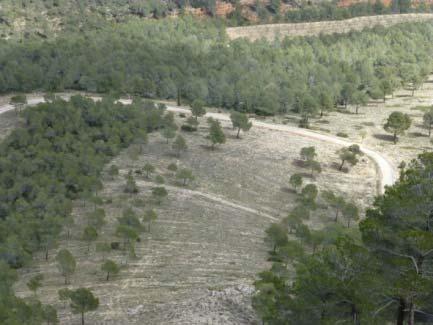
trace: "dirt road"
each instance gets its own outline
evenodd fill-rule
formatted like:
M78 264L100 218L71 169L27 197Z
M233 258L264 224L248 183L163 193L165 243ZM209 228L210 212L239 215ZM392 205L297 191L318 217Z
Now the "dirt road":
M397 169L384 155L365 146L359 144L362 152L375 162L378 172L379 192L381 195L384 191L386 186L392 185L398 178L398 173ZM316 132L309 130L286 125L274 124L253 120L253 125L257 127L269 129L306 137L317 140L344 146L350 145L355 143L340 138ZM230 120L229 114L225 113L208 113L205 115L219 120L226 121ZM190 110L186 108L169 105L168 110L173 112L190 114ZM33 97L29 96L28 101L28 105L31 106L44 102L44 98L40 96ZM7 104L0 107L0 114L14 109L12 105ZM121 100L122 103L126 104L130 104L131 100ZM100 100L100 97L90 97L95 100ZM70 97L65 95L61 97L67 99Z

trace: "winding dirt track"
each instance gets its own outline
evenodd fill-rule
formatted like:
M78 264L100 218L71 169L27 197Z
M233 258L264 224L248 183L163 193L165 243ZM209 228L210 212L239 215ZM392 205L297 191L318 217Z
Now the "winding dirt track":
M363 153L375 162L377 168L379 185L378 189L379 194L383 194L386 186L390 186L397 180L398 176L397 168L387 159L385 155L360 144L359 145ZM353 142L347 141L340 138L308 130L286 125L274 124L253 120L252 121L254 126L256 127L279 131L310 138L318 141L322 141L343 146L354 144ZM230 116L226 113L207 113L205 117L211 117L223 121L230 121ZM169 105L167 110L174 112L190 114L190 110L186 108ZM28 99L28 106L33 106L44 102L44 97L32 97ZM0 106L0 114L14 109L12 105L7 104L7 105ZM131 100L119 100L124 104L130 104ZM90 97L94 100L100 100L100 97ZM69 96L62 96L63 99L69 99Z

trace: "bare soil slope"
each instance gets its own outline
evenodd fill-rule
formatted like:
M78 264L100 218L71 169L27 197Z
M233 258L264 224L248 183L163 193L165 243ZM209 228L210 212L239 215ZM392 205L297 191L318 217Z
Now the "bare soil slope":
M360 17L338 21L326 21L306 23L271 24L240 27L233 27L225 29L230 39L242 38L246 38L253 41L263 38L273 40L278 37L283 38L287 36L291 37L300 36L312 36L324 34L347 33L351 31L357 31L373 27L378 25L388 27L397 24L407 22L412 22L429 21L433 20L433 14L400 14Z

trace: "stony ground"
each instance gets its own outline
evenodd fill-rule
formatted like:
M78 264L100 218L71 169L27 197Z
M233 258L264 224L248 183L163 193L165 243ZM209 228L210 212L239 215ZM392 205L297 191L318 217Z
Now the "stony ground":
M113 234L117 218L125 207L133 207L139 215L152 206L156 209L159 216L150 233L141 233L141 240L136 246L136 258L127 258L122 251L112 251L108 257L123 264L121 274L106 283L100 268L103 257L95 253L93 245L89 254L86 245L80 239L86 213L94 209L93 205L77 202L74 211L77 223L71 240L62 239L58 247L68 247L77 258L78 268L70 287L89 286L100 299L101 305L97 312L88 315L91 324L253 324L257 322L250 304L253 282L257 273L266 268L266 247L263 243L264 230L269 223L284 217L296 201L296 194L288 188L289 176L295 172L304 173L306 182L315 182L320 189L332 189L341 193L346 193L362 207L372 202L376 187L374 164L364 157L358 165L343 174L335 169L338 147L282 132L256 128L236 140L235 133L228 123L223 123L228 142L212 152L206 139L207 125L203 120L198 133L182 133L190 148L178 158L158 133L151 135L149 143L142 153L137 153L137 148L131 147L113 161L120 169L121 175L117 177L104 176L104 189L100 195L106 200L103 206L107 213L107 224L100 233L99 241L120 241ZM313 129L329 134L346 133L349 140L365 144L378 151L385 153L394 164L414 158L418 153L431 148L430 140L421 124L423 112L418 107L433 105L433 82L429 81L412 98L408 90L399 91L385 102L371 102L356 115L351 107L348 112L333 112L313 122ZM58 308L62 324L79 324L79 317L71 314L69 308L58 301L57 291L64 286L55 264L53 250L47 263L37 255L32 267L22 271L21 279L16 288L20 296L31 296L25 285L30 276L40 272L46 274L39 296L44 302L54 303ZM387 116L394 111L409 113L414 120L411 130L395 146L383 128ZM135 175L141 193L135 195L123 194L124 174L139 169L147 162L154 164L158 168L150 179ZM324 172L311 178L298 162L301 147L314 145ZM181 186L167 167L171 163L194 170L196 180L186 188ZM150 191L155 185L156 175L163 175L170 196L160 206L152 202ZM2 138L20 123L12 111L1 115L0 122ZM330 221L327 215L316 215L311 222L312 227L320 227ZM270 122L295 124L297 117L288 115L282 118L269 118Z
M337 146L316 143L310 139L257 128L237 139L229 124L224 124L224 131L228 137L227 143L213 151L208 146L206 122L202 121L199 133L183 133L190 148L178 158L158 133L151 135L149 143L141 154L135 146L126 150L111 163L119 166L121 175L113 178L108 175L104 177L104 190L99 194L106 202L103 206L107 213L107 222L99 236L100 241L120 241L113 234L117 218L125 207L133 207L139 215L152 206L157 210L159 217L149 233L143 233L136 247L137 258L126 258L122 251L113 251L109 257L123 264L121 274L106 283L100 268L102 257L95 253L93 245L89 254L80 237L85 215L94 208L90 203L77 202L74 212L77 222L71 241L62 240L59 247L68 247L77 259L78 268L70 287L90 287L100 299L101 305L97 312L88 315L91 324L255 324L256 320L251 305L252 283L257 273L266 268L266 246L263 242L264 232L269 223L286 215L296 201L296 194L288 188L288 179L293 172L304 173L306 182L315 182L321 190L330 188L343 192L351 192L350 196L362 206L371 202L376 190L374 164L365 158L347 173L335 170ZM31 295L24 285L30 276L38 272L45 273L45 279L39 295L42 300L57 305L62 324L75 324L80 320L58 301L57 292L63 285L53 257L46 263L41 256L36 256L33 267L24 271L16 288L21 297ZM298 162L299 151L303 146L316 146L324 173L311 178ZM147 161L158 167L148 180L143 174L135 177L140 190L138 195L123 194L125 173L142 168ZM166 167L173 162L194 171L196 180L186 188L182 187ZM156 174L163 176L170 196L159 206L152 202L150 191L155 185ZM327 216L316 216L311 222L317 227L332 221Z

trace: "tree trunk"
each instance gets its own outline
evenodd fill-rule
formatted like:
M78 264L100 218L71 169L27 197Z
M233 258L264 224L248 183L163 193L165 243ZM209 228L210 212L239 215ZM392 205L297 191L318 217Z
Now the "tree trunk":
M359 107L360 106L356 105L356 113L358 116L358 111Z
M394 132L394 134L393 141L395 145L397 142L397 132Z
M237 134L236 138L237 137L239 140L239 136L241 128L239 126Z
M408 325L413 325L415 324L414 319L414 314L415 306L413 302L411 302L409 308L409 312Z
M397 314L397 320L396 324L399 325L404 325L405 313L406 304L404 299L402 298L399 299L399 304Z
M339 168L340 172L342 169L344 165L345 161L346 160L342 160L342 162Z
M181 97L180 90L178 87L177 92L177 105L180 106L181 104Z
M337 223L338 222L339 210L338 208L336 211L335 219L333 220Z
M84 312L81 312L81 324L84 325L85 325L84 316Z
M109 274L111 273L107 272L106 281L109 281Z
M431 135L431 126L430 124L429 131L429 138Z
M45 253L45 261L48 261L49 251L47 246Z

